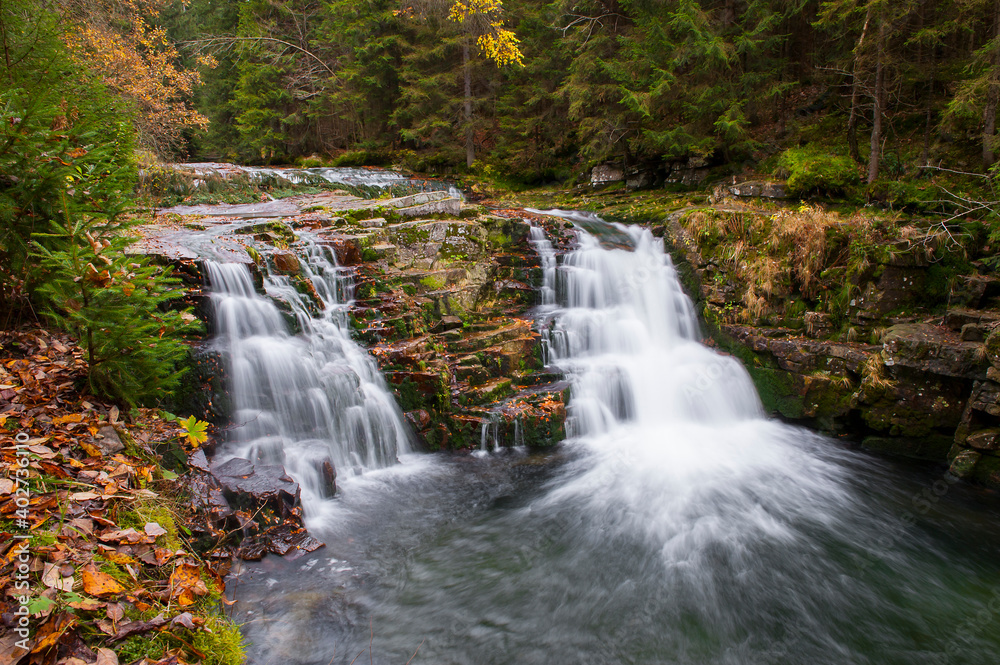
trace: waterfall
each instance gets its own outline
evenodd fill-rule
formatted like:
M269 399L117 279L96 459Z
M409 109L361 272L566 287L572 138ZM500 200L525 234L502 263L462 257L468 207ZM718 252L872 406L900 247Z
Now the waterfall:
M646 228L607 224L592 214L546 212L574 220L578 241L575 249L565 256L558 270L559 305L541 323L549 341L549 367L564 373L571 385L566 432L582 455L566 478L545 500L553 504L586 505L594 519L625 539L641 533L652 539L670 565L725 551L737 558L758 539L789 537L784 525L797 519L828 520L827 506L851 500L843 492L842 468L813 453L803 442L814 439L810 433L766 419L749 375L737 360L701 345L698 322L690 299L685 295L663 243Z
M530 243L538 255L540 260L542 271L542 284L540 288L541 306L546 309L554 307L556 303L556 278L557 264L556 253L551 243L546 236L544 229L530 225Z
M263 279L268 298L256 292L250 268L245 264L206 262L205 266L215 318L216 344L227 362L232 413L227 445L221 454L280 464L302 486L302 502L307 514L314 514L328 493L323 465L331 462L340 474L390 466L408 449L408 436L399 409L385 385L374 360L349 337L348 308L353 285L348 274L337 266L332 250L305 239L307 246L300 267L316 298L312 301L301 293L290 277L270 274ZM276 301L285 304L302 333L293 335Z

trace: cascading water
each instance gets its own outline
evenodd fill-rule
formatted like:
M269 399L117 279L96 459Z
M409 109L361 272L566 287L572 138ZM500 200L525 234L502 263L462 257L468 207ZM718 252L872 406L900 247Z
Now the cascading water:
M530 242L539 257L542 271L542 282L540 290L541 307L546 309L556 306L556 280L557 262L556 253L543 228L530 225Z
M342 499L349 514L321 558L261 565L261 580L240 583L242 620L252 647L251 662L321 665L334 661L347 665L372 643L375 663L605 665L609 663L711 665L993 665L1000 643L994 624L1000 602L1000 524L986 499L937 471L920 472L848 450L811 432L765 419L752 385L740 364L699 344L697 322L660 241L644 229L609 226L590 216L573 216L580 242L557 269L558 304L543 314L542 324L551 332L551 366L565 372L572 386L570 410L575 436L554 455L431 456L420 474L375 478Z
M309 302L286 276L266 276L263 284L270 298L257 294L249 268L244 264L205 262L215 315L216 341L227 361L232 414L228 445L221 454L280 464L302 485L302 502L308 516L316 513L325 495L324 462L331 462L340 473L387 467L408 449L408 435L398 408L383 382L374 360L350 338L346 309L352 289L350 277L337 266L332 250L307 240L302 272L312 285L318 302ZM293 336L275 300L286 303L302 332Z

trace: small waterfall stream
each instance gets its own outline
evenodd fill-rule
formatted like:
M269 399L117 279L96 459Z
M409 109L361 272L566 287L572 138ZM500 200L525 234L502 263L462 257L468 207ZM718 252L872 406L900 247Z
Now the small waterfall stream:
M307 239L302 268L319 302L310 302L287 276L265 275L264 286L269 298L257 293L247 264L205 262L216 322L216 342L227 361L233 415L228 443L219 458L235 456L281 465L302 485L302 502L307 516L317 514L326 496L325 462L331 462L339 474L382 468L396 463L397 455L409 451L408 434L398 407L386 387L373 358L350 338L347 311L352 285L349 275L337 265L332 251ZM302 334L293 335L275 301L285 303L295 318Z

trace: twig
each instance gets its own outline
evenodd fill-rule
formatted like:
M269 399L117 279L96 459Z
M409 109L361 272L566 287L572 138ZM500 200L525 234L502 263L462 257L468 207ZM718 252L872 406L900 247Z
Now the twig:
M350 665L354 665L355 661L368 649L363 649L363 650L359 652L357 656L351 661Z
M226 36L217 37L179 42L177 44L182 46L191 45L199 46L204 45L210 47L217 44L221 44L225 46L232 46L235 42L242 41L268 41L275 42L299 51L313 59L317 62L334 78L338 78L335 72L318 56L310 51L295 44L287 41L271 37L248 37Z
M988 179L991 177L987 174L983 174L971 172L967 172L930 165L922 165L917 168L943 171L963 175Z
M370 661L370 665L373 665L373 652L372 648L373 644L373 617L370 616L370 640L369 649Z
M419 650L424 642L426 638L418 645L418 646L413 655L407 662L406 665L410 665L410 664L416 656Z

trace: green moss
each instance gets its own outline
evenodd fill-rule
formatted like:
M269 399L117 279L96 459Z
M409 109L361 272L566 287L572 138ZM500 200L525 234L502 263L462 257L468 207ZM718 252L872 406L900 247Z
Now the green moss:
M182 548L174 513L169 504L161 503L145 500L137 500L127 504L128 508L116 513L116 522L121 529L132 528L142 533L147 523L156 523L168 532L162 538L166 547L172 550L176 550Z
M205 630L197 632L193 637L192 646L200 652L206 654L202 665L241 665L245 660L246 656L242 634L236 625L224 617L209 617L206 621Z
M753 380L764 407L768 412L776 412L789 419L803 419L806 414L799 377L783 370L757 367L751 366L747 368Z
M445 280L441 277L436 275L430 275L420 280L421 285L430 290L440 290L444 288L446 284Z
M790 195L797 196L806 196L816 194L835 196L847 194L859 184L859 179L856 164L848 157L834 154L811 147L786 149L779 159L776 174L787 178L787 188Z

